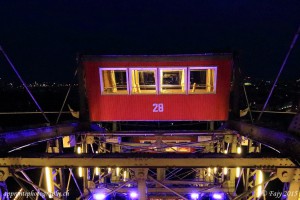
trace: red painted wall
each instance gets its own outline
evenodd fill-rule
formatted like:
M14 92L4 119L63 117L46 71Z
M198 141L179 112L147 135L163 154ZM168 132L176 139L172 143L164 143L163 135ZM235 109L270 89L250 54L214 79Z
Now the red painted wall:
M84 68L86 89L87 93L90 116L90 121L181 121L220 121L227 120L228 117L232 59L231 55L203 55L159 56L102 56L82 57L82 64ZM154 95L101 95L99 72L99 67L129 67L165 67L213 66L217 66L217 83L216 94L192 94L188 95L182 94L162 95L164 94ZM153 112L153 103L164 103L164 112Z

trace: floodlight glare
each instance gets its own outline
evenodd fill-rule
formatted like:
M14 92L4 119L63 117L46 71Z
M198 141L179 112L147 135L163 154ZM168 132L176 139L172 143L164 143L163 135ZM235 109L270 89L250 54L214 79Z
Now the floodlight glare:
M93 195L93 199L96 200L104 200L105 198L105 194L101 193L94 193Z
M138 194L135 192L131 192L130 195L131 198L133 199L137 198Z
M192 193L191 196L192 199L195 200L199 198L199 194L197 193Z
M223 194L219 193L214 193L213 195L213 199L216 200L222 200L224 196Z

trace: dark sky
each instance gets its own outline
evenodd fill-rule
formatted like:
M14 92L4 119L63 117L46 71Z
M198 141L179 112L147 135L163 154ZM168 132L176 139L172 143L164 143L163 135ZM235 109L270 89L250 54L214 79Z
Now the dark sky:
M112 54L174 54L220 52L238 52L240 57L240 66L243 72L249 76L273 80L278 72L281 64L300 23L300 0L184 0L180 1L172 0L145 0L141 1L121 0L94 1L84 0L54 1L38 0L34 1L26 0L15 1L11 0L0 0L0 43L27 82L37 81L70 81L73 75L77 53ZM282 78L300 78L300 37L284 70ZM9 79L16 78L1 54L0 59L0 76Z

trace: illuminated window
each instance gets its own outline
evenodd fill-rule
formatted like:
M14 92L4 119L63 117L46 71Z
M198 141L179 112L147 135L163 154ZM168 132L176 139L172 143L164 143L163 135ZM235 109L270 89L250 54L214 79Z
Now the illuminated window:
M217 71L217 67L192 67L194 68L190 68L189 73L189 94L193 94L210 93L215 93L216 91L216 83Z
M186 92L186 82L185 78L186 74L186 69L184 68L167 68L165 69L160 69L160 93L163 94L185 94Z
M156 84L156 69L151 69L144 68L142 69L131 69L130 71L130 75L131 85L130 83L131 94L155 94L157 93Z
M107 68L108 69L103 68L105 69L100 69L100 74L101 88L102 94L128 94L127 83L127 73L126 69L120 68L113 68L115 69Z

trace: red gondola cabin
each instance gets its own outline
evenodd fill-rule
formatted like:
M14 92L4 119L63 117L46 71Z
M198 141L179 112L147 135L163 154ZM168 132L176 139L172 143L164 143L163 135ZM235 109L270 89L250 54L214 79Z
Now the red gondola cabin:
M86 91L87 93L89 112L91 121L223 121L228 119L231 74L233 61L231 54L201 54L199 55L129 55L125 56L121 55L111 56L81 56L81 63L84 70Z

